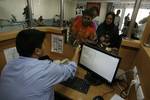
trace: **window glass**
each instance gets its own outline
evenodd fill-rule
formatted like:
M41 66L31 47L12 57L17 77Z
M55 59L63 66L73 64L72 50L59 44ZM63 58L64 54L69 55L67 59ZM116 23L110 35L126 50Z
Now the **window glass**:
M25 24L24 22L25 22L23 14L23 10L26 4L26 0L12 0L14 1L10 0L0 0L0 14L1 12L0 17L0 32L6 32L20 30L24 28Z

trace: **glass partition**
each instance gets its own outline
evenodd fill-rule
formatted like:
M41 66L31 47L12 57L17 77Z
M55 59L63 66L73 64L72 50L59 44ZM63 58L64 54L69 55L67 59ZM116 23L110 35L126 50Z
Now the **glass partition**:
M133 39L134 39L138 40L142 38L142 34L144 30L147 20L147 18L149 15L150 10L150 6L147 5L150 5L150 2L146 1L142 1L142 3L139 9L136 17L134 26L132 30L131 37ZM122 10L121 14L120 15L121 18L120 23L120 34L122 34L122 36L126 38L128 31L131 20L131 18L134 8L135 3L131 2L132 3L126 3L114 4L115 10L114 9L115 13L118 9Z
M61 0L32 0L32 5L31 3L32 8L33 18L33 26L56 26L56 27L58 26L59 28L60 24L60 11L61 3L60 5ZM70 17L74 17L75 13L74 15L75 11L75 1L69 0L63 0L64 14L63 27L65 27L68 25L68 21L72 18Z
M1 11L0 18L0 32L7 32L11 31L20 30L29 26L29 21L31 17L32 18L32 26L30 27L43 26L60 26L60 1L62 0L12 0L0 0L0 13ZM78 1L70 0L63 0L64 8L64 14L63 27L65 27L69 25L69 22L71 18L75 16L75 12L76 2ZM29 9L31 6L31 12L33 13L29 14L30 12L30 10ZM31 5L28 5L27 1L31 2L29 4ZM30 16L31 15L32 15L32 17Z
M23 14L23 10L26 4L26 0L0 0L0 13L1 11L0 18L0 32L6 32L20 30L24 28L25 26L25 20Z
M61 0L32 0L32 5L31 3L33 16L32 19L33 17L33 26L52 26L54 25L59 26L60 13L59 9L60 11L60 3L59 1ZM55 17L55 21L54 19Z

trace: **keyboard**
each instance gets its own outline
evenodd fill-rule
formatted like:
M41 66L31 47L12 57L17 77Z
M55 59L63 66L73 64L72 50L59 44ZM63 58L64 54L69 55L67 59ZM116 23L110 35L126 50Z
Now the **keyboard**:
M55 91L54 95L55 99L56 100L72 100L72 99L60 93Z
M76 77L72 78L70 78L67 80L61 83L63 85L71 88L80 92L87 94L88 90L90 86L90 85L87 80Z

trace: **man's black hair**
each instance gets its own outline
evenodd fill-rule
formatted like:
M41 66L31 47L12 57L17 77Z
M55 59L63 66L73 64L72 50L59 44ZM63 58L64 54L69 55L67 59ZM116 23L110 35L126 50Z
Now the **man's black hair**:
M45 37L45 33L38 30L32 29L28 29L24 30L21 30L23 31L19 32L16 38L16 47L18 52L20 56L29 57L31 57L35 49L36 48L40 48L42 47L42 43L43 43Z
M96 12L98 17L99 11L97 7L91 7L90 9L89 7L90 12L92 12L93 17L94 15L95 10Z
M85 9L83 12L83 16L88 16L93 17L93 11L92 13L91 9Z

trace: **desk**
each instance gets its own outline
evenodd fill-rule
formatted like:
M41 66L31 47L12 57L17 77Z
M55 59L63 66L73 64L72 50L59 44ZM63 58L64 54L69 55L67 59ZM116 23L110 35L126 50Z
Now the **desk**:
M112 90L113 89L108 86L104 84L103 84L99 86L91 86L89 89L88 93L86 94L79 92L68 87L66 87L60 84L59 84L55 86L55 90L60 93L73 99L74 100L92 100L92 98L98 95L102 95L101 96L106 93ZM1 56L0 62L1 60L0 65L0 69L2 69L6 62L5 59L3 51L3 49L15 46L15 38L17 34L17 32L12 32L8 33L1 33L0 36L0 58ZM62 59L67 58L71 59L73 55L74 50L73 47L69 46L68 44L64 44L64 52L60 54L52 52L50 52L51 48L50 37L51 30L50 32L48 32L46 36L47 41L46 48L47 46L47 50L46 51L50 53L48 55L51 57L49 58L56 59ZM79 67L78 67L76 75L81 78L83 78L86 73L86 71ZM112 92L104 96L104 99L106 100L110 100L110 99L114 94L118 92L116 88L115 91ZM40 29L44 31L45 29L44 27L43 29ZM47 31L49 31L49 30L45 30ZM53 34L53 31L52 32Z
M102 96L104 95L104 100L110 100L110 99L116 92L118 95L119 89L117 89L117 86L112 86L115 88L114 91L111 90L113 90L111 87L106 85L107 84L103 84L96 86L90 86L90 87L87 94L85 94L70 88L60 84L59 84L55 86L55 91L60 93L74 100L92 100L93 98L94 97L98 95ZM81 78L83 78L86 73L86 71L80 67L78 67L76 75L77 76ZM105 95L104 94L108 92L111 91L113 92L109 93Z
M150 100L150 94L149 96L150 92L150 83L149 79L150 73L150 48L146 47L142 45L142 47L137 54L136 59L135 57L134 65L136 65L138 70L139 74L138 74L140 79L142 88L144 93L145 99L143 100Z
M92 100L93 98L94 97L98 95L103 96L104 94L113 90L110 86L108 86L105 84L104 84L97 86L90 86L90 87L87 94L82 93L78 91L65 86L60 84L59 84L55 86L55 91L60 93L74 100ZM88 72L82 68L78 66L76 74L76 76L83 79L85 74ZM115 89L113 92L109 93L108 94L104 96L104 100L110 100L110 99L114 94L119 92L119 88L117 91L117 86L113 86ZM73 51L73 48L70 47L69 51L71 51L69 52ZM63 57L63 54L61 54L61 57ZM74 54L73 53L71 54L70 55L70 56ZM56 58L56 55L55 56ZM59 56L60 58L60 55ZM65 59L65 56L64 57Z
M132 66L136 56L138 52L141 47L141 42L139 40L135 40L123 39L121 45L120 49L119 50L119 55L122 59L121 58L120 68L124 69L125 70L131 69L132 67L130 66Z

